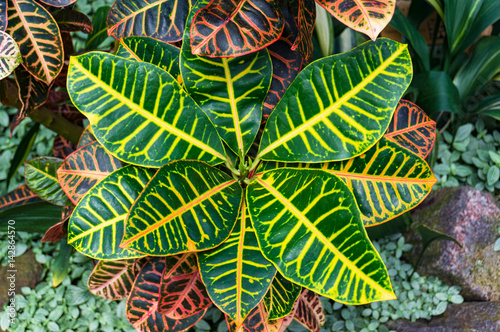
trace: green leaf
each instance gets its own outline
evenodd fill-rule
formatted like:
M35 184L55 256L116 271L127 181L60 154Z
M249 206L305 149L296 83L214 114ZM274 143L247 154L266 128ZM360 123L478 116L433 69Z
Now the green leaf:
M474 48L471 55L457 73L453 81L458 90L462 100L476 93L478 89L484 85L496 75L500 70L500 37L496 36L482 37L477 43Z
M68 90L73 103L89 120L92 126L93 133L99 142L112 154L127 163L150 167L159 167L171 161L182 159L196 159L212 164L218 164L224 160L224 150L218 134L207 116L185 92L171 75L151 64L127 60L110 54L94 52L71 58L68 73Z
M43 233L49 229L55 222L59 221L62 211L62 207L44 202L36 202L32 203L28 203L0 211L0 232L7 232L8 228L8 220L16 220L16 231L35 232Z
M474 111L476 114L485 115L493 118L497 120L500 120L500 94L496 94L496 95L489 96L481 99L478 104Z
M94 14L92 21L92 32L87 38L85 46L85 50L94 50L98 49L101 44L108 38L107 31L107 17L110 7L108 6L103 6L98 8L98 9Z
M209 58L193 55L190 43L190 34L186 32L184 38L181 54L181 73L186 89L192 98L196 101L209 117L214 124L220 136L236 154L244 156L252 144L258 132L262 116L262 105L267 95L271 80L273 68L269 55L266 49L246 55L230 58ZM188 23L192 21L190 16Z
M136 277L142 267L140 260L132 259L127 260L99 261L88 278L88 289L93 294L109 300L119 300L127 297L131 290Z
M460 115L461 111L459 102L460 98L458 90L447 73L442 71L430 71L414 75L412 86L418 89L418 96L416 102L431 118L435 118L439 112L449 112Z
M70 258L73 252L73 247L68 244L66 239L62 239L60 242L60 248L58 253L53 262L51 269L52 274L53 272L52 281L52 287L56 287L65 279L68 274L68 270L70 262Z
M273 263L284 277L317 293L348 304L361 304L375 301L395 299L391 286L388 273L379 255L367 237L355 199L341 179L334 175L321 170L283 168L257 174L254 182L247 187L247 198L251 217L261 249L265 257Z
M435 241L445 240L454 242L461 248L463 248L462 244L452 237L445 234L432 229L424 225L418 225L416 229L420 236L422 240L422 250L417 261L415 265L415 270L417 269L420 263L425 252L431 243Z
M97 140L96 139L94 136L90 125L88 125L84 130L81 136L77 145L77 149L79 149L84 146Z
M39 157L25 162L25 175L26 183L30 189L34 192L41 198L53 204L61 206L69 205L72 204L60 186L57 179L57 170L62 164L63 160L61 159L50 157Z
M122 57L132 60L146 62L155 65L169 73L176 79L178 79L180 74L179 60L180 54L180 49L172 45L147 37L129 37L120 40L120 43L116 55Z
M6 180L6 187L9 188L9 184L11 180L16 173L18 169L23 163L30 152L35 141L40 127L40 123L34 123L30 129L23 137L21 141L17 147L8 172Z
M292 313L296 301L300 294L302 288L286 279L278 272L275 277L269 289L264 298L264 302L266 309L269 314L269 319L272 320L284 317Z
M219 247L198 254L200 270L203 281L214 304L233 320L238 326L242 324L250 312L254 308L261 302L269 287L276 272L274 266L262 255L249 217L247 208L243 206L237 222L229 238Z
M10 75L14 70L22 61L21 53L17 44L13 38L8 34L0 30L0 80ZM1 8L0 13L1 15Z
M119 247L120 241L124 233L124 223L128 213L134 202L154 174L153 170L130 166L126 166L112 173L102 180L95 186L82 198L72 214L68 226L68 243L83 254L95 259L110 260L135 258L144 256L137 252Z
M183 160L167 164L160 168L133 205L127 218L126 228L121 247L154 256L175 254L185 252L205 250L216 246L223 242L229 235L236 221L240 204L242 199L242 189L237 181L222 171L198 161L189 161Z
M397 103L410 82L412 73L410 56L405 45L386 39L379 39L375 42L367 42L346 53L321 59L308 66L296 77L267 121L260 147L259 157L264 160L317 162L339 160L351 158L362 153L372 146L383 134L388 126Z
M17 0L15 1L8 1L8 32L18 44L23 58L23 66L34 76L40 80L50 84L60 72L63 66L63 45L59 29L54 19L46 9L34 1L28 0Z
M496 164L488 169L487 176L487 183L489 186L493 186L500 178L500 170L498 166Z

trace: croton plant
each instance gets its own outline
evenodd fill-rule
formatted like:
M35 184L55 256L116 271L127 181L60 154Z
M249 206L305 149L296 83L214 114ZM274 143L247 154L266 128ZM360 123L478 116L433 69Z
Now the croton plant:
M395 299L384 263L368 238L365 228L385 222L415 207L427 196L436 180L424 159L432 148L436 124L417 106L401 98L412 78L412 63L406 46L384 38L366 42L347 53L326 57L305 65L312 53L311 35L314 24L315 6L313 0L193 1L117 0L108 12L108 33L117 38L115 53L89 52L70 58L65 78L71 103L90 122L74 151L63 154L63 158L41 157L25 163L26 184L0 200L2 210L30 202L35 194L50 203L65 207L66 218L45 233L45 240L67 239L68 244L96 261L87 285L92 293L111 299L127 298L127 318L138 331L181 331L193 326L213 303L225 314L230 331L284 330L294 318L314 332L325 322L318 294L349 305ZM316 0L338 18L374 38L391 17L395 1ZM0 27L8 21L10 34L27 27L27 8L43 8L40 4L27 0L9 0L6 21L4 1L0 3ZM42 71L29 71L30 55L23 54L24 43L19 45L26 70L48 84L60 74L41 57ZM43 3L70 5L73 1L47 1Z

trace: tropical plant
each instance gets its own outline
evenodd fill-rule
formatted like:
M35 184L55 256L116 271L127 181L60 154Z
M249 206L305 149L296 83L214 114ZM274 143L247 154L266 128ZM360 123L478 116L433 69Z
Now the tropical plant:
M3 199L2 206L24 207L24 197L38 197L65 208L66 219L50 228L45 236L55 240L64 238L80 252L99 261L89 279L89 289L97 295L114 299L127 298L127 317L137 330L184 330L197 322L212 303L225 313L230 329L284 328L295 318L315 331L323 323L318 293L343 303L358 304L394 299L387 270L363 227L380 224L413 208L428 195L435 179L424 159L433 144L435 125L416 105L400 100L412 78L412 65L406 46L384 38L368 42L346 53L321 59L300 70L308 52L292 51L304 30L292 14L286 17L280 39L265 49L266 43L252 48L253 52L236 57L210 57L198 55L201 46L221 48L215 41L192 42L208 31L203 25L216 19L200 19L200 13L221 14L226 2L213 11L214 2L199 0L192 8L183 2L152 2L133 13L128 1L116 1L108 13L109 33L150 31L164 36L180 27L183 40L181 48L147 36L120 37L115 55L93 51L70 59L67 77L67 89L73 105L90 121L90 126L82 135L76 151L63 158L42 157L26 162L26 180L29 187ZM190 14L166 29L148 25L148 9L156 10L156 18L173 10ZM281 13L293 13L293 1L280 8ZM268 5L274 2L245 1L244 5ZM238 31L229 23L216 31ZM238 15L255 17L240 9ZM145 25L131 24L144 18Z

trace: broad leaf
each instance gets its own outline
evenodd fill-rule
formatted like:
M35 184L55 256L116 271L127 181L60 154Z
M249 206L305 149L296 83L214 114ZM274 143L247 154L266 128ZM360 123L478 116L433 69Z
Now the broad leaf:
M442 71L431 71L417 74L416 74L411 84L418 90L418 94L416 102L431 118L436 118L439 112L449 112L457 114L461 114L460 97L458 91L447 72Z
M76 205L80 200L92 187L111 173L122 167L121 162L108 153L97 141L95 141L77 150L67 157L57 172L58 180L64 191L71 201Z
M192 253L188 253L181 255L165 257L166 266L162 278L160 290L160 296L157 311L173 319L185 319L207 309L212 302L201 279L197 264L196 255Z
M298 30L293 16L288 7L282 8L284 23L284 27L283 32L279 40L272 44L267 48L272 62L272 78L270 87L263 106L263 116L266 120L285 92L302 67L303 57L300 52L291 49L298 34Z
M181 53L181 75L187 91L206 113L214 124L220 136L237 155L244 156L252 144L259 128L262 116L262 105L269 89L273 68L267 51L263 50L247 55L231 58L216 58L210 59L192 54L189 42L189 34L186 30ZM190 16L187 22L192 22Z
M367 42L346 53L325 58L316 61L301 71L284 95L267 122L260 146L258 157L266 160L318 162L347 159L359 155L375 144L387 128L398 101L410 82L412 75L411 59L405 45L386 39L379 39L375 42Z
M98 9L94 14L92 21L92 32L87 38L85 45L85 50L94 50L98 49L101 44L108 38L107 31L107 17L110 7L108 6L103 6L98 8Z
M57 135L54 139L54 144L53 142L52 150L54 157L64 159L66 159L71 153L75 151L76 147L76 145L72 143L72 142L60 135Z
M182 160L168 164L160 168L133 205L127 218L126 228L121 247L126 248L149 255L170 255L185 252L205 250L216 246L223 242L229 235L237 219L238 211L242 198L242 189L237 181L225 173L202 162Z
M89 34L93 32L93 28L92 23L89 17L82 13L78 11L70 9L62 9L57 11L52 14L58 25L61 31L68 32L73 32L80 31Z
M2 31L2 32L6 30L8 24L7 19L7 0L0 0L0 31Z
M425 159L432 149L435 140L436 132L436 123L428 117L420 107L406 100L400 100L390 124L384 136L386 138L409 150Z
M49 85L59 73L63 66L63 45L59 29L56 22L47 10L42 6L31 0L18 0L14 1L8 1L8 22L9 20L8 32L14 39L18 43L23 60L23 65L33 76Z
M6 221L11 220L11 219L16 221L16 229L28 232L34 232L43 233L47 231L54 223L59 221L61 216L62 208L58 206L44 202L37 201L30 203L26 203L22 205L12 207L0 211L0 220L5 221L0 224L0 232L8 232L8 225Z
M216 130L206 115L184 91L173 77L159 68L151 64L127 60L110 54L92 52L76 57L71 57L68 76L68 89L73 103L90 121L93 132L97 139L109 152L127 163L150 167L159 167L171 161L181 159L196 159L212 164L218 164L224 160L224 150Z
M153 171L133 166L126 166L110 174L95 186L82 198L71 216L68 227L68 243L72 245L83 254L95 259L110 260L142 257L143 255L133 251L119 247L120 241L124 233L124 221L132 205L153 175Z
M137 259L126 259L128 260L99 261L88 278L88 290L95 295L111 300L119 300L127 297L131 290L136 276L141 269L141 265L137 263Z
M50 6L57 7L65 7L70 5L76 2L78 0L40 0L40 2L44 3Z
M56 287L61 284L62 281L67 277L70 263L70 259L73 253L74 248L67 244L67 240L63 239L61 242L59 251L53 261L51 266L52 278L52 287Z
M173 42L181 40L186 23L186 19L191 8L195 2L194 0L118 0L113 3L108 15L108 34L118 39L131 36L150 37L167 42Z
M22 61L21 53L17 44L13 38L8 34L0 30L0 80L10 75L14 70ZM0 7L0 16L2 11Z
M197 11L190 29L192 54L214 57L229 57L238 56L254 52L268 46L279 38L283 29L283 22L278 0L203 0L195 7L206 5L202 10Z
M56 205L63 206L71 204L70 200L65 195L57 180L57 170L62 164L63 160L51 157L39 157L25 162L25 175L26 183L31 190L44 200Z
M46 102L49 94L50 86L45 83L37 79L33 76L23 67L19 67L14 71L16 83L18 87L19 100L21 101L22 105L19 116L20 118L24 118L33 110L39 107Z
M327 10L337 19L352 29L365 34L375 41L379 34L391 20L393 14L395 9L396 2L391 0L316 0L319 4Z
M120 40L120 44L116 55L122 57L132 60L146 62L155 65L169 73L176 79L178 79L180 72L179 63L180 49L172 45L147 37L129 37Z
M181 320L176 320L169 318L165 315L161 314L157 311L160 291L161 279L166 266L164 257L153 257L144 266L138 275L136 279L127 301L126 312L128 320L137 331L147 332L152 331L184 331L198 322L205 314L206 310L197 314Z
M302 325L310 331L315 332L320 332L321 328L325 322L325 316L322 304L318 295L315 293L307 289L304 289L297 300L295 314L294 318Z
M276 272L274 266L262 255L246 207L243 205L240 216L229 238L220 246L210 251L202 252L198 254L201 275L213 302L219 308L238 326L242 324L251 310L257 306L262 300L267 291Z
M298 27L298 35L293 44L291 50L299 52L303 56L305 60L309 60L313 54L313 45L312 38L316 17L316 10L314 1L306 0L291 0L290 3L293 14L296 18Z
M228 324L229 331L232 332L246 331L249 332L277 332L282 330L284 319L270 320L264 304L261 302L250 312L245 320L242 324L242 328L234 321L226 315L226 320Z
M297 169L282 168L257 174L254 182L247 187L247 197L251 218L264 256L274 264L283 276L291 281L337 301L349 304L360 304L396 298L391 287L388 273L381 258L367 237L354 196L340 178L321 170Z
M292 313L294 305L301 292L302 288L286 279L279 273L277 273L269 289L264 298L264 304L269 315L269 319L273 320L287 316Z
M25 184L18 187L4 196L0 197L0 211L6 210L14 207L19 206L30 203L38 202L43 201Z
M89 124L84 130L77 145L77 149L79 149L84 146L95 141L96 141L96 139L93 134L92 131L91 127Z

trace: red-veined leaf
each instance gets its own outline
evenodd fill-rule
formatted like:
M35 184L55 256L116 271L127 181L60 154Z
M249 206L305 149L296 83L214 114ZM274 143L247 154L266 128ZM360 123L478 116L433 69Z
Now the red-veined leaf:
M184 319L178 320L172 319L162 314L157 311L161 284L162 276L166 267L165 261L165 257L153 257L144 265L137 277L127 300L126 312L128 320L137 331L184 331L198 322L205 314L206 310Z
M61 186L66 194L70 199L76 205L83 196L98 182L114 171L120 168L122 165L120 161L111 155L96 141L95 141L78 149L68 156L57 172L58 179Z
M299 32L298 36L295 40L291 50L295 50L302 54L306 61L312 57L313 51L312 35L314 30L314 26L316 18L316 10L314 2L309 0L291 0L290 3L292 10L293 15L295 16L297 21Z
M25 184L18 187L9 193L1 197L0 198L0 211L6 210L13 207L36 202L42 202L43 200L36 195L26 184Z
M61 31L68 32L73 32L80 31L89 34L93 32L93 28L92 23L89 17L82 13L78 11L71 9L62 9L57 11L52 14L58 25Z
M271 58L273 69L272 79L269 91L263 105L263 116L265 120L270 114L302 67L303 58L300 52L291 49L297 37L298 32L295 20L288 6L282 7L282 11L284 19L284 28L280 39L268 47L269 54Z
M336 18L350 28L365 34L373 40L375 40L379 34L391 20L395 9L396 1L392 0L316 0L317 3L323 7Z
M22 107L19 114L18 119L23 119L27 116L29 112L39 107L46 102L50 90L50 86L43 82L38 80L33 76L23 67L19 67L14 71L16 83L18 87L19 100L20 100L23 106Z
M429 117L425 113L420 107L413 103L406 100L401 100L396 109L392 120L384 136L388 139L424 158L426 158L434 145L436 129L436 123Z
M67 223L65 226L65 221L60 221L54 225L49 228L45 233L41 240L42 243L49 242L58 242L62 239L67 235L67 229L66 231Z
M0 30L0 80L10 75L14 70L22 61L21 53L18 46L12 37L8 34ZM0 13L1 15L1 8Z
M46 9L32 0L18 0L14 1L9 1L8 12L8 17L9 23L8 30L10 34L18 44L23 58L23 66L33 75L45 83L50 84L62 69L63 63L63 45L59 29L56 22Z
M266 310L265 305L261 302L250 312L240 327L226 315L226 320L228 324L229 331L233 332L242 331L241 326L248 332L277 332L281 331L282 326L284 322L284 318L280 318L275 320L268 320L268 314Z
M68 120L74 123L78 124L80 120L86 119L85 118L85 117L82 113L78 111L78 109L71 105L62 103L60 103L55 107L48 107L52 110L51 111L62 116ZM49 106L51 105L46 105Z
M142 266L138 262L143 261L140 259L126 259L128 260L99 261L88 278L88 289L93 294L109 300L119 300L127 297L131 290L135 279Z
M6 29L8 24L7 19L7 0L0 0L0 31L5 31Z
M322 304L318 295L315 293L305 288L297 300L295 314L294 318L302 325L312 332L319 332L324 324L325 322L325 316Z
M57 135L54 140L53 146L52 149L54 157L58 158L65 159L75 150L76 146L70 141L63 137L59 135Z
M160 290L160 295L158 307L157 311L173 319L184 319L196 314L206 309L212 302L201 279L197 264L196 255L192 253L188 253L181 255L166 257L166 267L163 274Z
M171 42L180 41L182 38L188 14L191 8L194 4L196 0L116 0L110 9L107 20L108 24L108 35L115 37L117 39L133 36L144 37L151 37L166 42Z
M78 149L86 145L95 141L96 141L96 139L93 134L92 131L91 127L89 124L84 130L81 136L77 146Z
M38 0L50 6L57 7L65 7L70 5L76 2L78 0Z
M278 1L274 0L212 0L207 6L196 13L191 26L191 45L193 54L214 57L231 57L251 53L268 46L279 38L283 29L283 20Z

